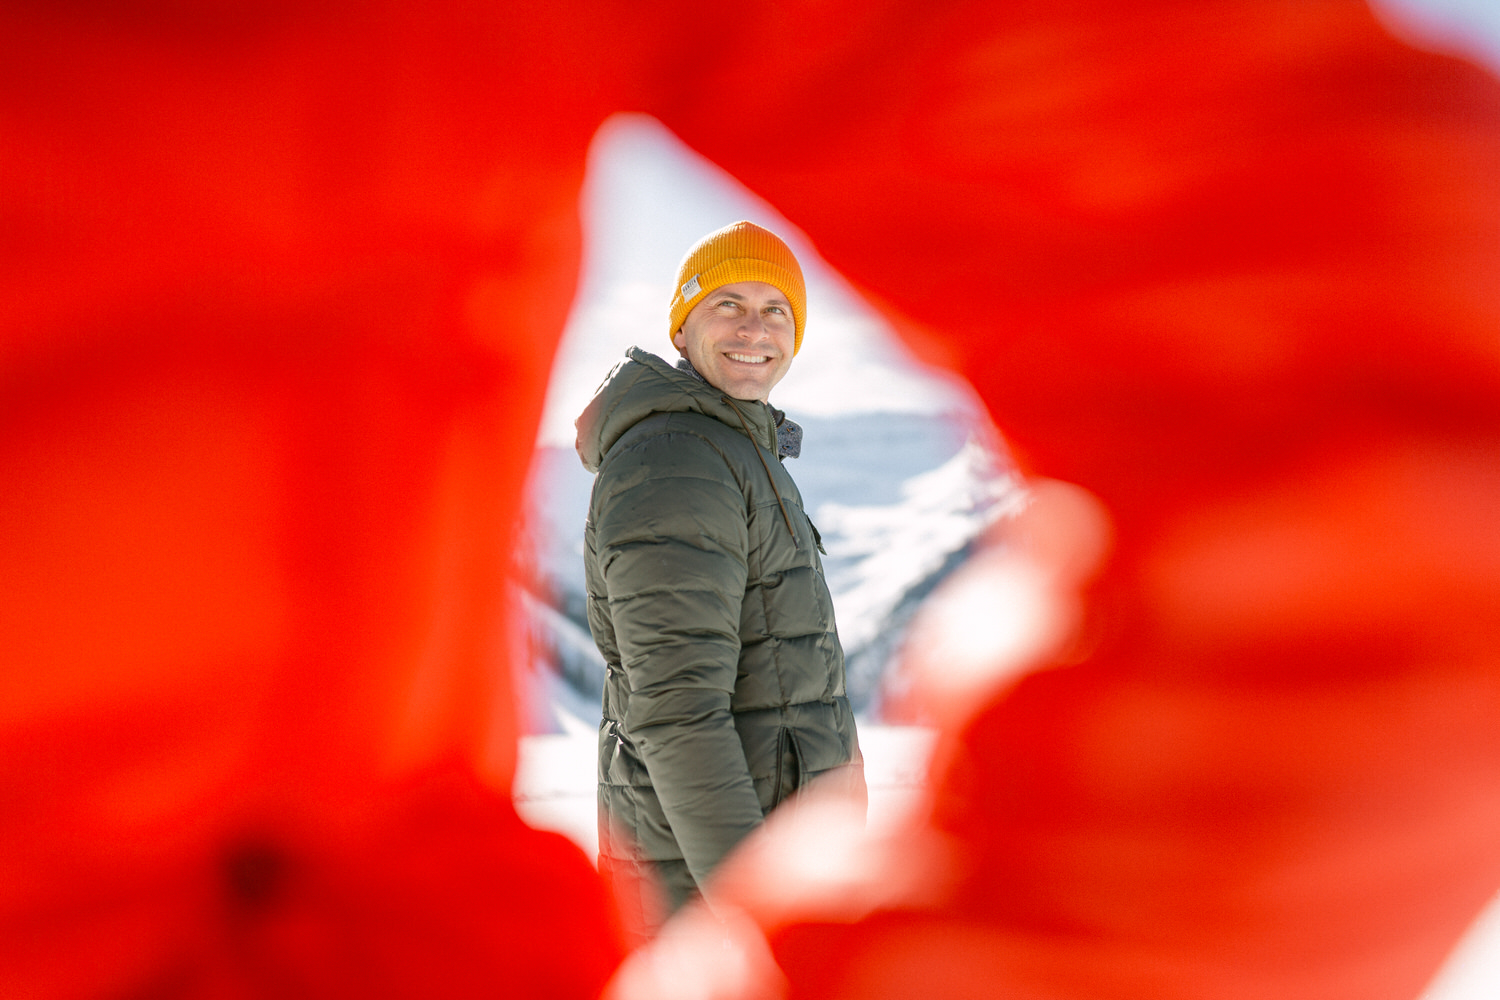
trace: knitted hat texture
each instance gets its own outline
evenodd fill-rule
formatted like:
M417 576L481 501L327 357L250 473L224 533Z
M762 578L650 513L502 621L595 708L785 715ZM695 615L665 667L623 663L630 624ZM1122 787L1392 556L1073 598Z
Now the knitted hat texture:
M748 221L739 221L709 234L689 249L678 269L677 280L670 306L670 336L675 334L693 307L714 289L740 281L761 281L776 287L789 300L795 325L794 355L800 350L805 324L805 286L801 269L793 253L777 235Z

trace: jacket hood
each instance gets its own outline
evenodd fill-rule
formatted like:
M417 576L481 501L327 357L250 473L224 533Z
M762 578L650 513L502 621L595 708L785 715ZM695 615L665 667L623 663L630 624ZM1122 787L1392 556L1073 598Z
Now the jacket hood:
M748 428L755 442L776 454L777 437L771 408L756 401L730 401L724 393L689 373L675 368L663 359L638 347L632 347L608 374L587 407L575 422L577 433L575 448L586 470L595 472L614 443L632 426L654 412L693 412L716 419L742 433Z

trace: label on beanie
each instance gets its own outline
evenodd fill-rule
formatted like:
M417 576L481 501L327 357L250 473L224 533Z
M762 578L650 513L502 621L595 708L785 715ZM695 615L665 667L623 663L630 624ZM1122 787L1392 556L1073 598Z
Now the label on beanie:
M699 280L699 275L695 274L689 281L682 285L681 292L685 302L690 300L701 292L701 286Z

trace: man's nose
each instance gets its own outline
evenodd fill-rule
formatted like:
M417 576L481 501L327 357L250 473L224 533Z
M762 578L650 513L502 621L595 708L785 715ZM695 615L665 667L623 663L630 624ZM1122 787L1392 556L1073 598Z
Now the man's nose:
M759 335L764 331L764 318L757 312L747 312L742 320L739 329L740 334Z

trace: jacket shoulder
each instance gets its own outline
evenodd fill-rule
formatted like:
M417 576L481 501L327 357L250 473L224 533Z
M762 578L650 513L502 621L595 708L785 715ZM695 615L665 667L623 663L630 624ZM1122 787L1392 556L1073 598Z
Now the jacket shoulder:
M741 477L737 472L745 463L747 456L739 453L750 448L750 442L714 418L693 412L655 412L641 418L619 435L599 465L598 474L606 489L616 488L618 479L624 476L639 478L643 475L661 479L686 476L713 479L738 487Z
M576 448L585 468L597 472L606 456L622 438L640 423L656 414L689 413L707 414L714 409L717 399L714 391L691 376L674 368L662 359L638 348L632 348L627 357L613 368L575 424L578 430Z

